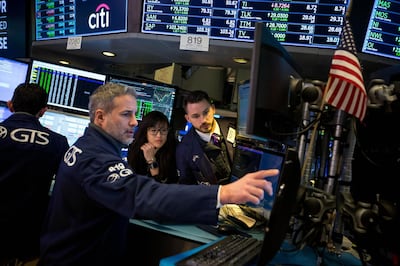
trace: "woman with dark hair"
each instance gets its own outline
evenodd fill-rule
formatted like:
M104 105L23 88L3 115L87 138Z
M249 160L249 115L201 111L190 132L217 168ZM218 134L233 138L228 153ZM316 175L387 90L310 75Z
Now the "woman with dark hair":
M162 112L156 111L152 111L143 117L142 121L140 121L132 143L130 144L128 154L128 162L137 174L146 175L153 178L158 181L164 183L176 183L177 179L175 157L175 147L176 143L173 133L170 129L168 119Z

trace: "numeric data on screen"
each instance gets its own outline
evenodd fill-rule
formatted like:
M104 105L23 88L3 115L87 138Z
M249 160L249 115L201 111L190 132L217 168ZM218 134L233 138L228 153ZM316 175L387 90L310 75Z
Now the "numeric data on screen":
M220 1L206 0L144 0L142 19L142 32L171 35L192 34L206 35L213 39L218 39L253 42L255 22L264 22L277 40L284 44L326 48L337 48L348 4L348 0L334 1L330 0L300 1L284 1L254 0L241 1L229 0Z
M362 52L388 57L396 59L400 59L400 1L382 0L376 0L373 7L362 50Z
M127 0L93 0L89 1L85 0L80 1L76 0L35 0L35 28L36 32L35 40L41 40L56 39L79 35L92 35L112 33L127 32Z
M36 39L40 40L41 39L55 38L59 37L72 36L76 34L75 5L75 0L61 0L59 1L36 1Z

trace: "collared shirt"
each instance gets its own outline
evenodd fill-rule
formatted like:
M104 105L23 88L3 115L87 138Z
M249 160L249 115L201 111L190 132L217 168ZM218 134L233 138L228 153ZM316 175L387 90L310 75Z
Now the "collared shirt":
M201 137L200 138L206 142L209 142L213 133L215 133L219 135L221 135L221 131L219 125L217 121L215 121L215 125L216 125L214 130L213 132L205 133L200 131L196 129L197 134Z

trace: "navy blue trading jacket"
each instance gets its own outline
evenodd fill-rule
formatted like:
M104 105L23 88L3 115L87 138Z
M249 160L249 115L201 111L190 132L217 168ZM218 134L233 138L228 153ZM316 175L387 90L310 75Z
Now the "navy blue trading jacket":
M13 114L7 119L0 123L0 256L28 256L38 254L39 250L39 239L42 223L48 206L50 185L64 154L69 149L67 138L41 125L37 117L26 113L19 112Z
M225 182L228 180L219 180L214 171L213 164L209 159L205 151L204 145L207 145L196 132L193 126L177 145L176 150L176 158L177 172L180 184L203 184L207 185L212 184L217 184L221 181ZM229 165L232 162L227 158ZM228 154L227 149L224 153Z
M148 177L135 174L128 164L121 157L120 153L121 147L115 144L117 142L95 125L90 124L83 135L69 150L59 169L52 196L47 220L46 229L41 239L41 265L117 265L125 251L127 229L130 218L152 219L160 222L216 224L218 219L217 200L218 186L196 186L159 183Z

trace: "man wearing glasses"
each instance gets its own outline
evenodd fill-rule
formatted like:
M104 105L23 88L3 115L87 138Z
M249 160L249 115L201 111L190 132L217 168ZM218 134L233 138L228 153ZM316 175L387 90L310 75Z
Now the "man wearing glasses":
M214 117L215 111L215 107L207 93L203 91L191 91L185 98L183 102L186 120L192 124L192 127L177 146L176 155L177 167L179 183L188 184L227 184L230 180L231 167L232 163L228 151L226 142L223 136L218 123Z

